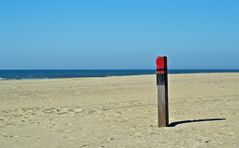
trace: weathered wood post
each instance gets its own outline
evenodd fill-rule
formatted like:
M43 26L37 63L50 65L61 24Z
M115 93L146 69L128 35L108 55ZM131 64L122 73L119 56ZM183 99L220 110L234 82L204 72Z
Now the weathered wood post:
M161 57L157 57L156 62L156 77L157 81L158 99L158 126L161 127L165 127L169 126L169 119L168 102L168 78L167 61L167 57L165 56L159 56Z

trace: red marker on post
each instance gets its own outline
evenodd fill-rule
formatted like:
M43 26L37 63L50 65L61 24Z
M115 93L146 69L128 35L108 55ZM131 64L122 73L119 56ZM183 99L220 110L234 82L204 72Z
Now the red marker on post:
M165 56L159 56L161 57L157 57L156 62L156 77L157 81L158 97L158 126L161 127L165 127L169 126L169 119L168 102L168 78L167 61L167 57Z

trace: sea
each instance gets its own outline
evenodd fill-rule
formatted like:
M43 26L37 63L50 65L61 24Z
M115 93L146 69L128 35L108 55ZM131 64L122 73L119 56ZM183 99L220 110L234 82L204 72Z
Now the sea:
M99 77L120 76L140 75L144 75L155 74L155 70L151 69L137 69L139 70L131 69L124 69L126 70L120 69L115 69L113 70L0 70L0 80L23 79L44 79L65 78L72 78L93 77ZM183 74L204 73L210 73L239 72L239 68L238 70L226 69L192 69L171 69L167 72L169 72L169 74Z

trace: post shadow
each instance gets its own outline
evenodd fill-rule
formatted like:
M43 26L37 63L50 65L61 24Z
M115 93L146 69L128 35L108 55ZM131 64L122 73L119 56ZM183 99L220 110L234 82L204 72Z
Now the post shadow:
M189 123L200 122L204 122L217 121L226 120L226 118L211 118L209 119L202 119L190 120L186 120L173 122L169 124L169 127L174 127L181 124Z

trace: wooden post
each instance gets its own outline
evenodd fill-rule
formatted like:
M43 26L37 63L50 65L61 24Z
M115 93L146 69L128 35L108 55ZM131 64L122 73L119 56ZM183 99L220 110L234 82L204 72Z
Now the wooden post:
M156 62L156 75L157 81L158 99L158 126L161 127L165 127L169 126L169 119L168 102L168 78L167 61L167 57L165 56L159 56L161 57L157 57Z

